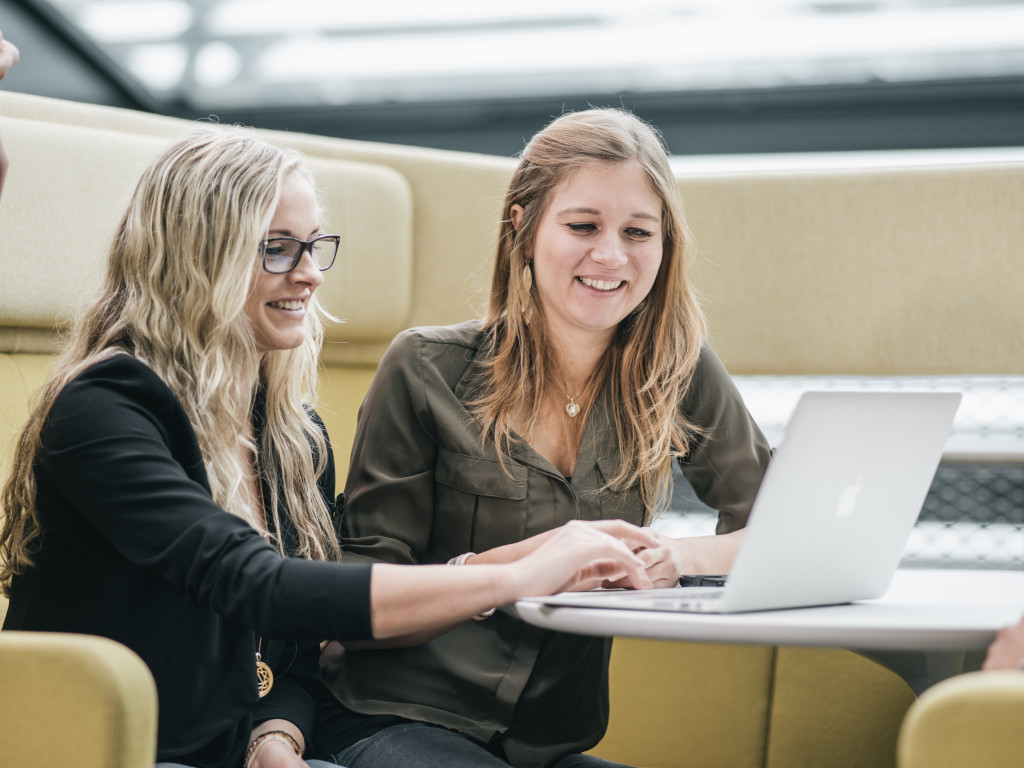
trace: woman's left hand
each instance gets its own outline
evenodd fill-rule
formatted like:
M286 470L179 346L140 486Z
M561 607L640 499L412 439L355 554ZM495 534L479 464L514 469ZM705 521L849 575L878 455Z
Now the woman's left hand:
M666 588L676 586L680 575L691 571L686 567L689 561L686 539L674 539L654 530L649 531L657 541L659 546L644 548L636 553L646 565L646 573L652 584L652 588ZM606 588L622 588L628 586L620 581L605 583Z
M284 737L275 734L260 743L243 768L306 768L307 765L295 748L304 749L304 740L301 730L293 723L284 719L272 719L257 725L250 736L250 744L266 732L283 731L291 736L295 743L294 745Z
M677 587L679 576L686 574L728 574L744 533L743 529L726 534L695 537L673 538L651 529L651 533L657 540L658 546L635 550L646 566L646 573L655 588ZM609 588L626 588L627 584L619 580L603 585Z
M297 755L290 746L278 741L271 741L262 746L254 757L249 768L308 768L306 763L301 756Z

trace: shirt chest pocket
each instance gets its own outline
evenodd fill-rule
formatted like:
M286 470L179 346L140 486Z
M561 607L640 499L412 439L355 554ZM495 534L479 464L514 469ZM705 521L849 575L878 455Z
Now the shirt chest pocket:
M617 455L598 458L596 462L597 475L603 491L599 494L600 502L600 519L621 519L636 525L646 525L645 511L640 499L638 491L634 489L615 491L605 487L610 480L614 478L619 469L619 459Z
M510 460L503 467L497 460L461 454L442 447L439 452L435 474L435 521L431 539L431 549L441 558L450 557L465 551L481 552L502 545L520 541L525 535L528 506L527 498L528 469Z

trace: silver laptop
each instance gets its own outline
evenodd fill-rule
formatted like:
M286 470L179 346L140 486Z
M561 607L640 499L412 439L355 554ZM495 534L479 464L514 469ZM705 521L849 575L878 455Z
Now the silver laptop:
M826 392L806 392L800 399L758 491L743 540L724 587L684 587L641 591L601 590L536 598L545 604L647 610L726 613L844 603L883 596L889 586L931 484L961 398L959 393L913 392Z

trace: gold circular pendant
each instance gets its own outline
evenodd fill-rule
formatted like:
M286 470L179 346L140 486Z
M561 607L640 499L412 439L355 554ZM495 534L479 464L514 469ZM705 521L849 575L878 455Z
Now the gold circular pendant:
M258 661L256 665L257 677L257 689L259 697L265 697L272 688L274 679L272 670L264 661Z

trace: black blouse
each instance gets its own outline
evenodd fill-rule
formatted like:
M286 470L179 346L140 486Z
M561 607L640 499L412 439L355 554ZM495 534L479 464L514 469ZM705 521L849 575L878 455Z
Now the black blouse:
M110 637L133 649L152 670L159 694L158 761L175 761L206 768L237 766L250 735L255 709L257 720L282 717L297 724L309 740L315 713L318 641L322 638L370 639L369 566L282 558L252 526L214 504L197 439L180 401L150 368L128 355L118 355L90 367L62 390L48 416L35 469L42 544L31 569L14 578L4 629L76 632ZM262 656L275 670L275 686L263 701L256 694L255 652L262 637ZM319 480L320 490L333 511L334 463L330 455L328 470Z

